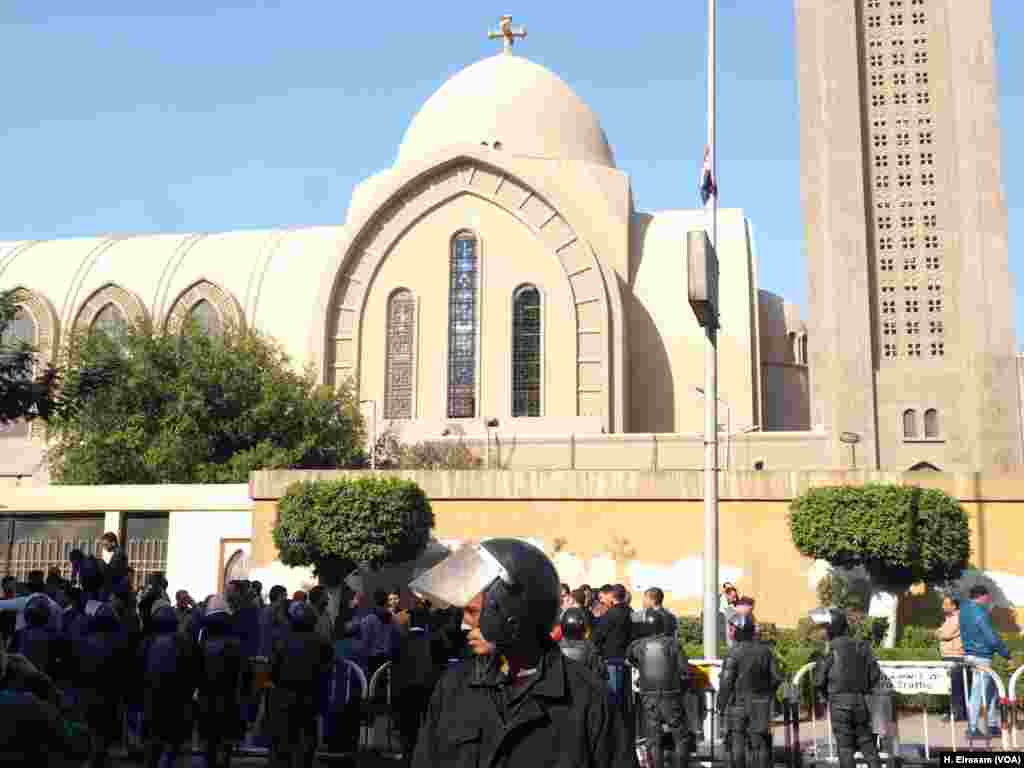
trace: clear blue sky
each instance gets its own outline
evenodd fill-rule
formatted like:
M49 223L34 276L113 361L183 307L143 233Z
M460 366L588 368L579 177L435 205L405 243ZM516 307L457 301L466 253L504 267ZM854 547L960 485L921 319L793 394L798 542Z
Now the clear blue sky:
M451 74L497 49L484 33L508 9L531 36L516 50L557 72L599 113L620 167L631 174L636 205L642 210L693 207L705 133L705 3L701 0L653 5L519 1L510 6L466 1L424 4L339 2L335 0L179 0L173 3L102 0L7 0L0 5L0 65L4 74L0 118L0 172L3 176L0 239L48 238L116 232L195 231L342 223L354 184L392 163L406 125L427 97ZM723 205L744 207L756 226L762 286L806 305L804 237L799 198L798 131L792 0L720 0L720 175ZM1018 285L1017 338L1024 342L1024 249L1015 246L1024 232L1024 153L1013 138L1024 133L1024 98L1016 75L1024 70L1024 47L1006 44L1024 38L1024 4L1019 0L993 0L1000 70L1005 185L1010 213L1011 264Z

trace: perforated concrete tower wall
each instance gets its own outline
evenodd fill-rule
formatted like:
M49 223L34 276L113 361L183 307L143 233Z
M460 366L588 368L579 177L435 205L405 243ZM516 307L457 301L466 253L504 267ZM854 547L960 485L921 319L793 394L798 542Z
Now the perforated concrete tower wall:
M823 425L833 436L833 462L848 465L853 454L838 440L842 431L859 434L858 455L863 465L896 470L920 466L953 471L1019 463L1021 447L1015 370L1014 291L1008 264L1006 207L1001 178L1001 150L991 0L796 0L801 129L802 194L808 243L812 425Z

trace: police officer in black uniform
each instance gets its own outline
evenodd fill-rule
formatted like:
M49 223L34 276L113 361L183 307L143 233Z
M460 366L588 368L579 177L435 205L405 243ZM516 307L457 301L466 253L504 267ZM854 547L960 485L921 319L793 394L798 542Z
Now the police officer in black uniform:
M608 678L607 666L591 641L585 637L588 624L585 611L581 608L574 607L566 610L561 617L562 638L559 642L559 646L566 657L582 664L604 680Z
M620 715L610 707L606 685L581 665L565 657L549 635L559 613L560 583L555 567L542 551L517 539L491 539L479 544L467 544L411 583L410 590L435 604L464 607L463 623L473 657L448 669L435 687L412 759L413 768L455 768L489 766L504 768L537 768L567 764L583 768L636 768L636 760Z
M834 608L812 611L811 618L814 623L825 628L829 645L827 655L817 663L815 670L815 686L822 695L827 697L830 709L832 729L837 745L840 768L854 768L857 748L861 751L864 761L874 768L880 768L881 764L872 725L872 718L866 696L877 687L881 679L880 668L869 643L849 637L849 628L845 612Z
M729 622L734 632L734 644L723 662L717 702L719 716L725 718L730 767L735 768L746 768L748 749L755 768L770 768L773 762L770 728L773 702L776 690L783 681L770 646L754 641L755 625L753 617L747 613L731 617Z
M653 758L653 768L659 768L663 765L662 738L663 725L667 727L674 741L674 765L680 766L688 751L688 733L684 724L683 683L684 675L688 680L688 661L681 651L675 636L669 633L664 615L659 611L647 611L638 633L643 636L628 647L626 659L639 673L640 707L643 726L641 731Z

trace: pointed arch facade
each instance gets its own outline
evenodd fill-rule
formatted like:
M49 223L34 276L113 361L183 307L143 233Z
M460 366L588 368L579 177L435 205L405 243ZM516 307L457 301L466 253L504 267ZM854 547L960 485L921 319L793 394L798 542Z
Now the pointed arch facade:
M621 297L614 272L603 264L592 247L584 223L558 200L558 191L547 187L543 179L524 179L464 149L416 168L393 186L393 192L378 207L351 223L352 238L339 252L337 260L329 266L314 317L315 337L323 340L322 381L336 385L347 379L360 386L360 345L368 296L379 268L401 236L432 211L461 196L470 195L494 205L520 220L558 263L572 302L572 315L575 321L576 382L576 416L597 417L608 432L623 431L625 407L621 366L624 322Z
M216 312L222 328L230 326L240 328L244 327L244 319L241 306L235 297L215 283L206 279L200 279L180 293L171 304L162 324L164 332L172 334L179 333L185 325L193 309L205 300Z
M37 349L39 362L44 365L55 362L60 342L60 323L58 315L52 303L42 294L24 287L19 287L14 290L13 298L15 304L29 315L35 326L35 338L32 345Z
M148 326L150 319L148 311L143 302L132 292L118 285L110 283L93 292L82 305L75 314L74 329L76 333L86 332L91 328L97 317L108 305L113 305L125 320L135 328L142 328Z

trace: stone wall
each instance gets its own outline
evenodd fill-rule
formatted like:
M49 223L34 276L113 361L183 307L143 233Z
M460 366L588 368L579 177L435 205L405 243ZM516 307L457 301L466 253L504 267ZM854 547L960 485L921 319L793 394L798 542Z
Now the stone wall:
M697 470L704 466L703 434L632 433L618 434L555 434L519 433L494 430L489 434L454 433L449 436L420 436L415 439L442 444L463 444L484 460L490 469L517 470L636 471ZM823 432L739 432L745 425L728 422L726 411L720 408L719 463L723 470L752 470L758 468L769 470L833 469L829 462L828 448L830 436ZM865 460L847 451L842 456L843 468ZM380 426L381 432L389 427L385 421Z
M488 537L507 536L529 539L544 548L555 561L563 581L571 584L621 582L631 589L638 603L640 590L653 585L665 589L667 606L681 614L698 615L701 603L703 528L702 473L691 471L480 471L394 473L418 482L431 499L436 518L435 538L447 544ZM1005 615L1024 602L1024 571L1019 554L1024 540L1024 472L1003 475L919 473L823 472L732 472L721 475L720 536L720 581L730 580L757 599L759 618L789 627L816 604L814 587L828 569L798 554L790 540L786 513L791 500L809 487L880 482L939 488L961 499L970 519L974 570L965 576L964 585L983 580L994 588ZM341 477L344 472L255 472L250 488L255 501L252 559L257 567L269 566L277 556L269 534L276 514L276 500L291 483L304 479Z

